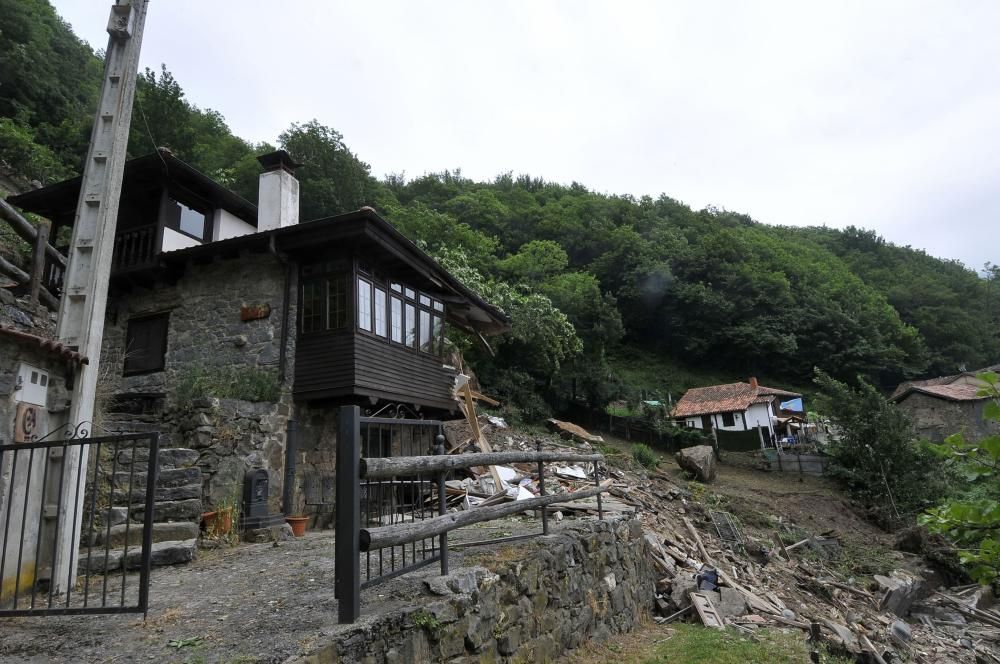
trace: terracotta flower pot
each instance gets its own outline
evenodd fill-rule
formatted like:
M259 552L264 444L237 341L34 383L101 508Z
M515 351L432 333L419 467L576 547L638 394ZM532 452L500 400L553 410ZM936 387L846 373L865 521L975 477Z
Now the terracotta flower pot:
M309 518L308 516L286 516L285 521L291 526L294 537L302 537L304 535Z
M204 530L211 535L228 535L232 529L233 512L230 508L218 511L206 512L202 514L202 521L204 525Z

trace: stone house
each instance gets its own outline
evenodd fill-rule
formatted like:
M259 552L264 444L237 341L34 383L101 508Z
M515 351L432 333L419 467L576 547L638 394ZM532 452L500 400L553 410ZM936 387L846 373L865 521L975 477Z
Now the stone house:
M41 495L39 491L27 492L13 481L16 465L12 454L3 453L20 443L30 442L46 431L63 429L68 412L69 396L66 382L83 359L79 354L54 340L54 322L46 308L29 304L26 300L16 300L9 290L0 286L0 533L7 534L0 539L0 558L9 562L0 572L0 595L10 595L15 589L22 590L35 582L33 561L39 556L38 546L39 522L31 517L41 509ZM25 468L26 457L22 456L18 479L30 477L30 483L37 487L41 485L45 465L37 462Z
M284 151L262 156L258 206L244 200L165 150L126 162L109 291L102 366L111 400L104 406L102 426L112 430L161 430L170 446L197 450L207 507L239 491L247 470L263 467L268 473L271 507L274 511L321 513L332 510L337 405L358 404L368 414L399 407L416 416L440 416L456 409L454 386L463 379L460 354L449 352L446 329L460 329L476 338L501 332L510 327L506 316L464 286L370 208L299 224L297 166ZM11 204L52 220L52 237L72 221L82 181L78 178L9 198ZM291 505L280 505L285 465L297 468ZM50 290L58 290L60 275L50 269ZM298 431L289 446L288 431Z
M933 442L940 442L950 435L962 432L969 441L977 441L989 435L1000 433L1000 423L984 421L983 410L989 398L978 394L984 383L976 375L989 371L995 372L1000 370L1000 365L994 365L973 372L965 371L957 374L916 381L904 382L895 389L889 399L894 402L912 418L918 436Z

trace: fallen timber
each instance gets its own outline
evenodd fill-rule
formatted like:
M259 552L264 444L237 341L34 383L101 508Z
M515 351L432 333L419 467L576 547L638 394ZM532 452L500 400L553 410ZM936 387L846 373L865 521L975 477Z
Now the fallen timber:
M472 453L455 456L441 455L376 458L364 458L360 460L360 479L381 479L397 476L404 476L438 472L450 470L530 462L573 462L590 463L602 461L604 456L598 454L586 455L575 455L559 452L504 452Z
M606 480L596 486L570 493L554 494L517 501L504 505L477 508L472 510L442 515L425 520L360 530L360 551L373 550L406 544L442 534L463 526L496 519L541 507L554 503L573 501L594 496L606 491L613 481Z

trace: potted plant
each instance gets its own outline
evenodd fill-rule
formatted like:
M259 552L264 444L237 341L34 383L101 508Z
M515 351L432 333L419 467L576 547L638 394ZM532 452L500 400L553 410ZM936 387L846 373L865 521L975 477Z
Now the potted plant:
M238 517L240 503L235 484L217 504L215 510L203 513L202 518L206 534L211 537L228 538L234 534L233 527L234 520Z
M285 517L285 521L291 526L294 537L303 537L305 532L309 518L307 515L290 515Z

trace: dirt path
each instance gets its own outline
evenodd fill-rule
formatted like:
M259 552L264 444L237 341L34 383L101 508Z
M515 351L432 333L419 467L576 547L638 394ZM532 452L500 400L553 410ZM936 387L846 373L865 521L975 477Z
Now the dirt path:
M334 595L334 541L332 531L322 531L275 546L271 544L245 544L232 548L200 552L198 560L188 565L154 569L150 588L151 606L146 622L138 615L120 615L18 618L0 621L0 661L4 664L137 663L142 662L202 664L219 662L228 664L275 663L306 651L311 643L337 630L337 605ZM423 581L439 573L437 565L433 564L362 592L362 616L410 604L427 594ZM537 520L513 518L456 531L451 538L452 543L530 532L538 527ZM466 556L477 564L483 564L497 547L492 545L451 553L451 568L461 567Z

